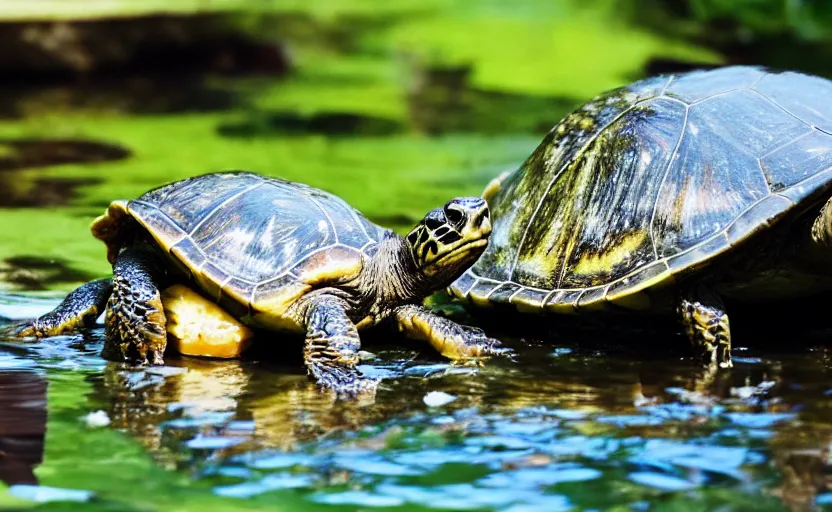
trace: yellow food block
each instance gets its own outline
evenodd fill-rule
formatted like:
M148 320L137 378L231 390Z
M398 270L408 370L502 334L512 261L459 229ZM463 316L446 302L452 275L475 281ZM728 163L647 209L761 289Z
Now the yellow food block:
M218 358L238 358L250 344L253 332L217 305L184 285L173 285L162 292L162 300L167 320L168 339L174 349L185 355Z

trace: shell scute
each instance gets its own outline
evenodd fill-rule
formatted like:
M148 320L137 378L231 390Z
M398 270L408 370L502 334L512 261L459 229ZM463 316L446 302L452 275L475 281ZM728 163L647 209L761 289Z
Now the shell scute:
M726 238L731 245L735 245L755 233L767 228L781 216L785 214L794 204L792 201L778 194L773 194L764 198L737 217L725 231Z
M683 75L677 75L666 89L665 94L690 104L720 94L739 89L747 89L759 82L764 75L763 71L757 68L749 67L728 67L719 69L703 71L693 71Z
M494 289L489 297L489 300L499 303L508 303L509 299L520 289L519 285L511 283L502 283Z
M263 183L263 179L255 174L240 172L227 172L199 176L172 183L150 191L141 196L139 200L155 206L186 232L190 233L193 229L199 223L220 204L250 188L255 187Z
M299 280L313 286L322 283L338 283L350 281L357 277L363 266L363 259L359 250L351 247L338 245L313 253L293 267L291 271Z
M813 130L803 136L778 148L761 159L761 166L771 187L772 191L779 192L789 188L828 169L832 169L832 136L823 132Z
M171 254L175 260L183 264L186 262L188 266L183 268L183 271L193 276L198 270L207 260L206 256L196 244L193 239L189 237L185 237L170 249Z
M763 76L754 88L787 112L797 118L832 135L832 104L827 100L832 97L832 82L823 78L792 72L773 72Z
M174 222L162 211L154 205L138 200L128 202L128 211L142 226L151 231L152 235L163 248L168 250L188 236L188 233L178 224Z
M557 285L561 288L575 288L601 285L657 259L649 229L653 218L653 206L662 184L661 176L670 163L682 131L687 108L679 102L659 99L641 104L608 128L587 151L584 167L570 169L576 175L586 175L562 193L583 196L568 203L572 205L570 217L562 221L564 226L574 226L573 230L563 230L572 236L564 245L565 266L560 271L562 276ZM540 259L546 259L548 254L531 241L524 250ZM551 255L556 249L544 245L544 249Z

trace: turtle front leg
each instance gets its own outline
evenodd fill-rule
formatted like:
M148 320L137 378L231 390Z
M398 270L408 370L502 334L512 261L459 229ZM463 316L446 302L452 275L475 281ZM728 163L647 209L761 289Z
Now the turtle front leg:
M112 289L112 279L104 278L87 283L74 290L53 310L37 318L17 321L2 329L2 333L15 337L47 337L75 331L79 327L87 327L92 325L105 308Z
M357 329L346 313L348 306L343 300L334 296L317 296L311 298L311 302L306 307L305 324L307 330L304 353L304 360L310 374L321 385L346 394L352 395L375 390L378 382L363 375L356 369L359 359L360 340Z
M152 364L162 365L166 343L166 320L159 290L164 273L157 256L148 249L136 246L124 248L119 254L114 267L113 289L109 301L105 318L107 342L116 346L123 359L140 363L147 363L149 354Z
M427 341L442 355L453 360L473 359L485 356L510 353L509 349L503 348L500 341L487 337L481 329L463 326L446 318L440 317L420 306L414 305L407 305L395 309L395 317L400 331L404 332L409 338Z
M679 315L697 356L702 358L707 365L718 365L722 368L732 367L731 354L731 340L729 320L722 300L715 292L702 286L695 286L682 295L678 308Z

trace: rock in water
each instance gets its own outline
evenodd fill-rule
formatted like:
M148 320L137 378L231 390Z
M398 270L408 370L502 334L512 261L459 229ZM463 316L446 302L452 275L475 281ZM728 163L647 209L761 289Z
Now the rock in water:
M177 284L162 291L162 300L167 320L167 331L169 341L178 352L185 355L218 358L238 358L250 344L253 332L226 312L216 304L186 286Z

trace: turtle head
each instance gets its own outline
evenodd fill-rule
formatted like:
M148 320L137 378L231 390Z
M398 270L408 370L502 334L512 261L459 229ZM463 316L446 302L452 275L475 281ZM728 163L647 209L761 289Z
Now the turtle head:
M475 262L485 249L491 232L490 214L487 204L482 198L464 197L453 199L442 207L430 211L424 218L405 238L415 265L428 277L442 281L453 281Z

